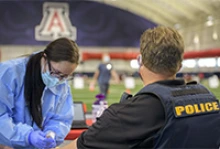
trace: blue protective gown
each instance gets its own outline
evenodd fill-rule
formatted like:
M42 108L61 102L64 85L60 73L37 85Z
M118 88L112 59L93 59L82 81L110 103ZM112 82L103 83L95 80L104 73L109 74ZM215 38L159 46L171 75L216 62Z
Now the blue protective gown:
M28 135L32 130L39 130L38 126L33 122L32 118L28 109L28 103L26 103L24 96L24 78L26 69L26 65L29 59L30 58L24 57L0 63L0 144L6 145L15 148L32 148L27 141ZM43 131L46 132L50 129L56 133L56 141L58 145L63 142L65 137L68 133L73 119L73 104L72 97L70 92L70 88L66 82L57 86L50 88L45 87L42 97L42 105L43 121L42 125L44 129Z

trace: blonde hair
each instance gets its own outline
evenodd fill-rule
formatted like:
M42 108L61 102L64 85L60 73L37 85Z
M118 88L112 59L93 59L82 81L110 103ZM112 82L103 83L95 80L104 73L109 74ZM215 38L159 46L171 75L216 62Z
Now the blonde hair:
M142 35L140 41L140 52L142 56L142 61L143 65L153 72L165 75L174 75L178 71L181 66L182 60L183 60L184 46L183 38L181 36L176 30L172 29L173 28L159 26L155 28L146 30Z

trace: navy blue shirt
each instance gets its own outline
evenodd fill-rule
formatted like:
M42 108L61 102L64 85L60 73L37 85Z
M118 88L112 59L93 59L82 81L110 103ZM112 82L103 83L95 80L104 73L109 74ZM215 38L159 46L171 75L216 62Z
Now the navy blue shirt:
M108 63L103 63L99 64L98 68L99 72L98 81L99 84L108 84L111 77L112 64Z

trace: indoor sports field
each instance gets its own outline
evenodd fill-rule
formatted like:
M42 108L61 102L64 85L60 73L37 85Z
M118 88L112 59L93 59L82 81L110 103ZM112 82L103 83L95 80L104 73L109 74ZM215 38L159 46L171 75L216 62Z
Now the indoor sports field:
M83 89L76 89L72 88L72 92L74 101L82 101L86 104L87 108L87 112L90 112L92 108L92 104L96 99L95 100L95 95L98 94L98 87L97 85L94 91L90 91L89 88L89 81L88 79L85 83L85 88ZM123 82L119 83L121 84L112 84L110 87L108 99L108 103L109 105L113 103L119 102L120 98L120 97L125 90L126 92L126 89ZM201 82L203 84L211 90L215 95L219 100L220 98L220 87L216 88L209 88L207 80L205 80ZM130 93L134 95L138 91L143 87L143 85L140 79L136 79L135 82L136 82L136 86L134 89L130 89Z

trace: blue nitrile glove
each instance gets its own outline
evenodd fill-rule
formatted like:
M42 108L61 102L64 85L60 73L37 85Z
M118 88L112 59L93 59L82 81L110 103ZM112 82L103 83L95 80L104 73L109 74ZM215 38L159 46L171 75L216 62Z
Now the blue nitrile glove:
M44 140L48 139L45 137L46 135L45 133L39 130L35 131L30 132L30 133L28 137L29 144L37 148L46 148L47 144L48 143Z
M46 145L45 149L55 148L56 146L56 142L53 138L49 137L50 138L46 138L45 141L46 141Z

